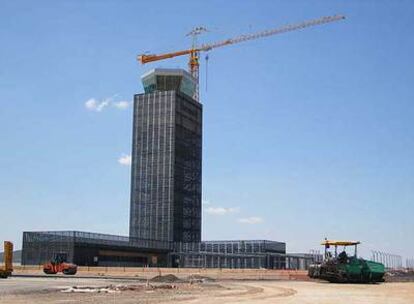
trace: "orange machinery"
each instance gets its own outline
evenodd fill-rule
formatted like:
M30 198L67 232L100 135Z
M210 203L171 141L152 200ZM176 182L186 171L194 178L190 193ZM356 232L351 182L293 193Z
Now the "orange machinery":
M45 274L56 274L60 272L66 275L72 275L76 274L77 270L77 265L71 263L67 263L66 260L66 254L62 253L59 253L55 254L51 261L43 265L43 270Z

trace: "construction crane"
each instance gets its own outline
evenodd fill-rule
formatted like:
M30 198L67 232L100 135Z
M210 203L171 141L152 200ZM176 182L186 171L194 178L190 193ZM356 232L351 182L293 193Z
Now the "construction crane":
M188 65L189 71L196 81L195 99L198 100L199 98L198 88L199 84L199 56L200 52L206 52L216 48L265 37L298 30L309 27L333 22L345 19L345 16L341 15L332 15L295 24L287 25L277 28L254 33L241 35L237 37L224 40L208 44L203 44L198 47L196 41L197 36L203 32L208 31L203 27L198 27L191 31L187 36L193 36L193 41L191 49L157 55L153 54L143 54L137 56L137 60L143 64L153 62L185 55L189 55L189 63Z

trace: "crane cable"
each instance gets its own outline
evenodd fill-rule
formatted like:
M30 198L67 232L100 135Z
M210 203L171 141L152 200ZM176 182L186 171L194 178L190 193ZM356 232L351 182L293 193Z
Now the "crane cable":
M206 91L207 93L208 83L208 63L209 57L208 52L205 57L206 65L206 76L205 85Z

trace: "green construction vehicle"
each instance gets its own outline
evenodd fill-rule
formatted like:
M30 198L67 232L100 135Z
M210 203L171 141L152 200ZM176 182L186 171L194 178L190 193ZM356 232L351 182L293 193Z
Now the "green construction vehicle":
M383 277L385 273L385 269L383 264L363 259L357 257L357 246L361 243L357 241L330 241L325 239L322 243L325 247L324 261L322 263L310 265L308 272L309 277L326 280L330 282L343 283L365 283L382 282L384 281ZM347 255L346 248L349 246L354 246L354 255ZM338 246L343 246L343 251L338 254ZM334 248L334 256L329 250L332 245Z

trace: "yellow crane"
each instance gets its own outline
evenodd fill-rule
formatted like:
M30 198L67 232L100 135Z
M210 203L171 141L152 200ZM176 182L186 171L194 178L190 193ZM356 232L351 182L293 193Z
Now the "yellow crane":
M220 41L202 45L198 47L196 41L196 36L207 30L202 27L198 27L191 31L188 35L193 37L193 43L190 49L157 55L155 54L143 54L137 56L137 60L143 64L185 55L189 55L189 61L188 65L189 71L196 81L196 90L194 98L198 101L199 65L199 52L206 52L216 48L243 42L256 39L293 31L309 27L333 22L345 19L345 16L341 15L334 15L332 16L327 16L316 19L305 21L300 23L287 25L273 29L263 31L254 33L241 35L236 37L227 39Z

